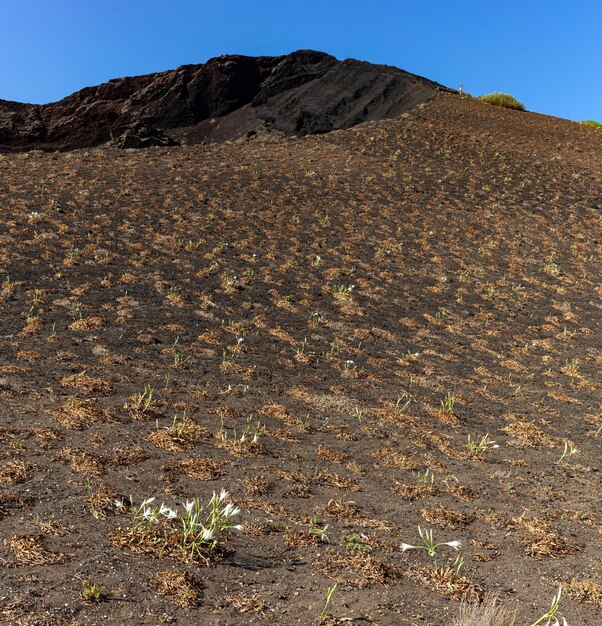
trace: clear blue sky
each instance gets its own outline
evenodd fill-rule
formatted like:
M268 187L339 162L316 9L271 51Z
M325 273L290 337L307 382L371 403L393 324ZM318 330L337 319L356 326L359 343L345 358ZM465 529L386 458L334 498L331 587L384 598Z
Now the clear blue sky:
M53 102L85 86L98 84L111 78L171 69L183 64L200 63L219 54L278 55L302 48L323 50L343 59L349 57L396 66L457 89L461 81L472 95L505 90L524 102L529 110L575 119L602 119L602 0L463 0L296 0L0 0L0 98L35 103Z

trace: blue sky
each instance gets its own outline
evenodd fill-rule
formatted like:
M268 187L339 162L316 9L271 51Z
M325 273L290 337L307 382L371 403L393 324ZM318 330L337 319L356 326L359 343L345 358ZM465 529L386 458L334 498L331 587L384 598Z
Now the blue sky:
M496 91L510 92L530 110L575 119L602 119L602 2L598 0L540 0L444 0L333 0L311 1L265 0L0 0L0 19L3 31L0 43L0 98L41 104L59 99L78 89L116 77L160 71L191 63L200 63L219 54L278 55L302 48L323 50L343 59L349 57L396 66L457 89L462 81L465 90L474 95Z

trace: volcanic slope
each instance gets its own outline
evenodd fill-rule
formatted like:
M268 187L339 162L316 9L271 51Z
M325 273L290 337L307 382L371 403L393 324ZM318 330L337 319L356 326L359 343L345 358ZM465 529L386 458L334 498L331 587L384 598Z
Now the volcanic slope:
M317 136L129 151L100 148L62 153L30 152L0 156L0 245L2 362L0 366L0 496L0 618L10 624L311 624L448 625L457 614L462 596L475 601L489 591L518 606L521 624L534 623L562 585L561 609L571 625L594 626L601 622L601 282L602 147L600 130L536 114L511 111L443 93L402 116ZM214 550L164 515L156 525L133 515L148 497L184 515L183 502L198 497L202 503L224 488L240 512L229 521L243 528L217 532ZM400 543L420 545L419 526L441 542L462 542L438 547L436 566L425 550L402 550Z

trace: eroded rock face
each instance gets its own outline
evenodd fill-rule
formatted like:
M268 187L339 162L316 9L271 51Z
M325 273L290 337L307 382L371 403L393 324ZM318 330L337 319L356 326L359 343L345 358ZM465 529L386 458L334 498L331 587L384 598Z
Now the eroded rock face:
M33 105L0 100L0 150L13 151L32 149L62 150L94 146L108 141L114 129L143 123L162 130L177 129L178 139L184 142L221 141L238 138L259 128L267 128L290 134L321 133L352 126L357 123L396 115L425 100L444 88L435 83L395 68L350 60L340 61L324 52L298 51L288 55L276 57L252 57L229 55L215 58L202 65L187 65L167 72L115 79L98 86L85 88L55 103L44 105Z

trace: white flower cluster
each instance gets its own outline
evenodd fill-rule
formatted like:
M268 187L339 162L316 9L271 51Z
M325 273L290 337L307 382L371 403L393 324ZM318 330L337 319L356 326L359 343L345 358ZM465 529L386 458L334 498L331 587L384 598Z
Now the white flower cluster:
M230 525L230 519L241 513L240 509L231 503L223 503L229 496L228 492L223 489L219 494L213 493L212 499L204 506L197 497L182 504L184 511L180 514L177 509L173 509L163 503L158 506L154 505L155 498L151 497L144 500L139 507L133 507L133 519L135 527L149 527L158 523L163 519L179 527L185 543L189 541L195 544L204 544L215 542L217 533L231 529L242 530L242 525Z

